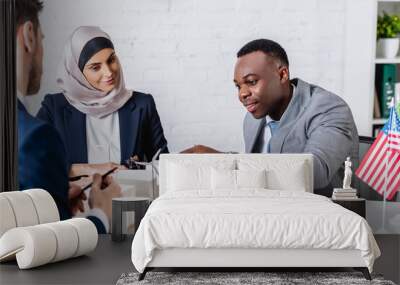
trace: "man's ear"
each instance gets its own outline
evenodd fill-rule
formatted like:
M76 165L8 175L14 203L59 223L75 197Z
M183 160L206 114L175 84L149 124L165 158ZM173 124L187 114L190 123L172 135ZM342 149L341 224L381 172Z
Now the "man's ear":
M282 66L279 67L279 71L281 82L283 83L289 80L290 76L289 78L289 70L287 66L282 65Z
M30 53L34 53L34 51L36 47L36 35L33 23L31 22L33 21L26 21L22 26L22 35L24 48L26 52Z

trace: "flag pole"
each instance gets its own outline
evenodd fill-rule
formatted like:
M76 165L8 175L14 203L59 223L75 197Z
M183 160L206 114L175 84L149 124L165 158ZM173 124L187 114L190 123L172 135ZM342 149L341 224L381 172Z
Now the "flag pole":
M380 232L385 233L386 214L387 198L388 175L389 157L389 147L391 138L389 133L387 144L386 157L385 176L384 191L383 195L382 220L382 227L380 231ZM392 102L393 104L391 108L391 110L389 118L389 130L393 129L392 128L393 119L394 119L393 113L395 110L397 104L397 100L396 95L395 95Z
M386 213L387 194L388 176L388 167L389 153L387 149L386 151L386 157L385 174L385 178L383 198L382 209L382 227L380 231L378 232L384 234L385 232ZM386 143L389 144L389 142ZM391 124L390 122L389 124Z

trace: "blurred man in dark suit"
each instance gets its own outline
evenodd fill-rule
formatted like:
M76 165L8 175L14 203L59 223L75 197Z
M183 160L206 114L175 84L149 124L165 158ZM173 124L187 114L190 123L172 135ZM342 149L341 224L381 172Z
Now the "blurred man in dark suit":
M16 0L16 52L17 74L18 118L18 172L20 189L39 188L47 190L53 197L57 205L61 219L66 219L83 207L82 199L87 199L78 186L69 186L68 167L64 146L57 131L51 126L35 118L28 113L23 103L25 96L36 94L39 90L42 73L43 51L43 36L38 16L44 5L38 0ZM111 214L111 201L113 197L117 197L121 195L120 187L109 178L104 182L98 173L94 178L93 185L89 199L92 210L88 217L96 226L100 234L108 231ZM101 190L102 182L107 187Z

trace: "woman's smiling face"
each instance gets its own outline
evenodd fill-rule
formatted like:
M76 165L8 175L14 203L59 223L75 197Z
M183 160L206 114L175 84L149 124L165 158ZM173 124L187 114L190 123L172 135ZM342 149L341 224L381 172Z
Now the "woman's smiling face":
M94 54L84 66L83 73L88 82L95 88L101 91L108 93L116 87L119 82L120 78L120 64L118 59L113 48L105 48Z

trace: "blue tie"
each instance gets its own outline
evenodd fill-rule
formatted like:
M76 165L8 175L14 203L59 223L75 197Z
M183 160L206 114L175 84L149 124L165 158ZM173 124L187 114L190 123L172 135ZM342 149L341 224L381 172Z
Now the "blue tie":
M277 129L279 125L279 122L277 121L270 121L267 125L269 126L271 134L271 136L268 142L268 146L267 148L269 154L270 152L270 143L272 136L273 138L274 133Z

